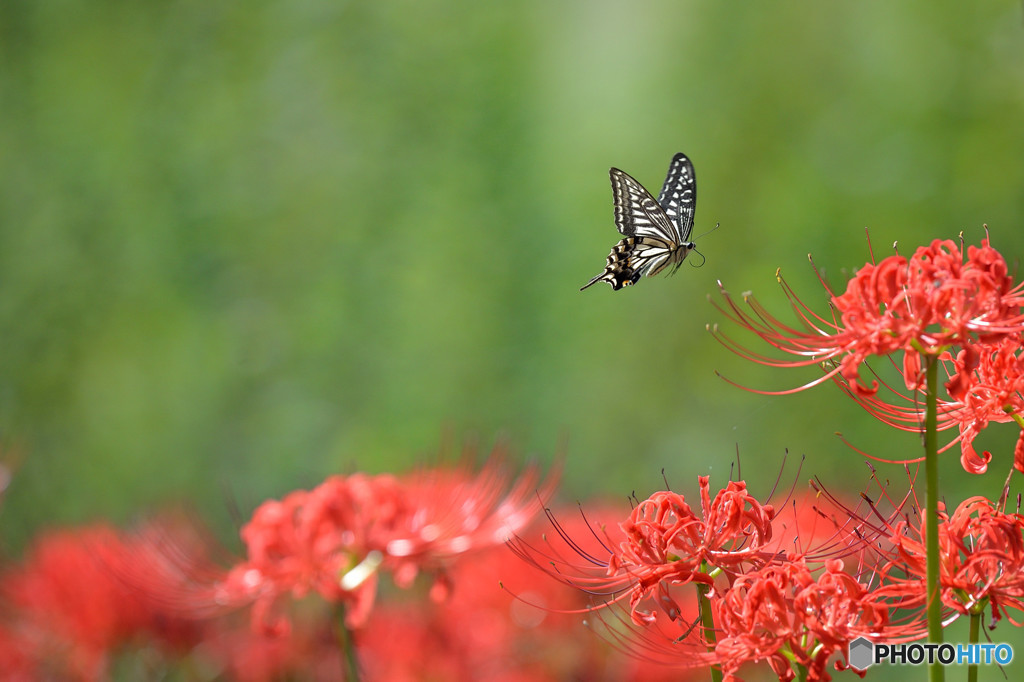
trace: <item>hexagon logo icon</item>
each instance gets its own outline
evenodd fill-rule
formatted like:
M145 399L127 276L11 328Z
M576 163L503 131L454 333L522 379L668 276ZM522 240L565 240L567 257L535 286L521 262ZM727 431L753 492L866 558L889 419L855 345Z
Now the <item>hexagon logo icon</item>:
M848 660L851 667L860 671L866 670L873 662L873 656L874 646L872 642L863 637L858 637L849 644L848 653Z

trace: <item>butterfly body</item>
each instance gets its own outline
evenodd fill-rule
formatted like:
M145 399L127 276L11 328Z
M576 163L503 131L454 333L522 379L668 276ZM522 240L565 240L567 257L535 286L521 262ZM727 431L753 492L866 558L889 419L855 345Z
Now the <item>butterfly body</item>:
M696 197L695 175L692 164L684 154L679 153L673 157L665 182L657 200L637 181L625 172L615 168L610 169L610 177L613 191L615 224L618 230L624 237L611 249L604 271L589 281L581 290L601 281L608 282L614 290L634 284L643 276L653 276L671 267L674 273L696 244L687 240L692 230Z

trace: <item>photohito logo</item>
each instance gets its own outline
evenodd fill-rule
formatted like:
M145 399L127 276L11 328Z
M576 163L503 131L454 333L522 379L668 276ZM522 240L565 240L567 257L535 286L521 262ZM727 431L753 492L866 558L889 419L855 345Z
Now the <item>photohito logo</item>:
M1013 660L1013 650L1010 645L1003 643L997 644L991 643L959 644L945 643L941 644L921 643L893 644L876 644L865 638L859 637L851 642L848 649L848 660L852 668L862 671L875 664L884 663L895 665L913 665L930 664L937 661L943 665L1007 665Z

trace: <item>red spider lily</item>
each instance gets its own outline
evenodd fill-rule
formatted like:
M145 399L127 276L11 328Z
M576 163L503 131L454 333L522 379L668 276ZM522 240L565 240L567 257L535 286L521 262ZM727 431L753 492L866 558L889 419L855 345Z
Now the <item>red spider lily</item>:
M242 538L248 549L248 559L232 568L221 586L219 599L235 605L254 601L254 622L282 629L288 627L284 620L272 624L268 616L270 609L281 595L288 594L299 599L312 590L329 601L347 603L349 626L361 622L370 611L376 591L376 567L382 559L374 546L377 536L399 524L408 511L402 508L402 497L397 482L390 476L372 477L356 475L348 477L333 476L312 491L295 491L279 501L269 501L260 506L242 530ZM343 580L352 571L359 580L349 580L343 588ZM362 570L375 563L367 573Z
M606 599L601 608L629 596L631 617L637 625L654 623L657 615L645 606L652 598L672 621L680 616L680 608L669 588L692 583L714 586L714 574L734 575L745 564L763 564L776 553L765 549L772 536L773 506L759 502L747 492L744 482L731 482L711 500L708 477L699 477L701 516L695 514L682 495L668 491L658 492L637 504L614 536L605 529L600 535L591 528L591 536L600 540L600 549L584 548L560 526L556 526L562 539L587 564L583 565L564 559L556 550L553 557L520 538L511 544L518 554L564 582Z
M956 425L960 432L959 439L962 450L962 464L966 470L983 474L992 455L985 451L979 456L973 448L973 439L991 422L1015 421L1024 429L1024 359L1020 334L993 343L977 344L963 349L952 362L953 369L946 388L952 400L942 403L943 417L941 421L948 426ZM1014 467L1024 473L1024 431L1022 429L1015 448Z
M455 558L446 569L452 587L443 602L425 598L421 591L393 592L374 606L365 624L353 633L359 664L360 679L370 682L399 682L432 679L466 682L489 679L501 682L550 681L563 679L664 681L681 679L669 669L641 670L633 660L614 660L606 644L586 631L578 615L571 614L585 605L584 595L550 579L512 556L506 546L495 546ZM307 603L308 609L294 615L291 635L286 638L229 630L214 630L203 644L213 662L220 664L227 678L259 682L285 677L326 681L344 679L338 648L329 638L323 604ZM517 593L502 589L499 580ZM319 618L311 621L310 614L319 614Z
M712 499L707 477L700 477L701 512L699 516L677 493L660 492L637 504L616 533L608 529L596 530L592 524L570 529L567 524L556 524L558 536L590 566L589 571L554 552L544 553L524 539L512 543L513 548L539 566L566 583L606 599L591 609L606 626L604 637L636 659L680 670L719 665L729 680L738 680L740 665L766 661L781 679L793 679L801 666L808 680L829 680L827 663L834 660L841 670L849 642L861 635L901 642L923 636L925 629L920 608L909 615L900 610L919 603L895 594L880 568L889 558L875 545L887 537L906 500L896 502L896 512L883 518L873 505L866 515L859 507L851 508L823 490L779 509L753 500L742 483L732 483ZM678 603L673 592L687 582L703 586L701 600L713 618L710 624L700 619L694 598L688 610ZM630 595L630 616L601 608L624 599ZM815 502L830 499L839 511L827 516ZM645 610L641 607L653 599L662 608Z
M97 526L74 531L55 532L39 539L21 565L6 572L0 580L7 639L20 649L20 656L34 672L34 676L75 680L107 679L111 653L126 644L143 639L170 651L187 649L199 640L199 629L195 623L181 619L163 610L143 593L121 579L114 567L129 556L147 561L152 554L147 543L120 536L110 527Z
M497 546L456 558L447 570L453 588L445 601L427 599L421 591L393 592L376 604L366 623L353 634L359 661L359 678L368 682L399 682L432 679L460 682L483 680L510 682L561 680L681 680L678 672L662 667L641 666L636 660L613 657L606 643L588 633L576 611L585 606L585 595L552 580L524 562L514 560L507 547ZM207 635L203 649L228 679L262 682L286 677L324 681L344 679L337 643L331 641L324 604L306 603L307 609L294 615L291 635L286 638L219 628Z
M587 512L565 510L548 513L558 532L551 537L536 530L519 536L509 546L518 551L529 551L528 561L503 562L481 572L500 576L504 587L514 598L497 601L488 584L468 580L460 572L477 570L477 562L462 562L452 574L457 586L452 598L438 607L454 611L444 628L463 630L458 612L488 614L486 628L482 622L476 630L493 633L491 647L475 644L465 655L468 661L500 644L507 652L508 642L520 642L515 648L532 656L542 655L548 659L547 669L557 671L557 679L676 681L704 676L698 668L712 665L713 657L691 641L673 643L679 626L660 611L654 613L658 621L653 627L636 627L626 614L605 615L604 605L592 606L595 582L586 586L591 573L605 581L612 548L625 540L623 532L613 520L624 516L613 504L587 504ZM697 616L696 601L684 604L679 620L694 620ZM539 559L538 548L543 546L550 563L546 568ZM507 611L511 619L494 619L495 608ZM462 586L474 584L487 588L468 593ZM624 656L609 657L609 646ZM682 666L679 655L681 648L688 654ZM549 579L552 572L560 577L558 581ZM488 552L485 556L497 558L497 552ZM588 567L576 565L581 558ZM584 623L591 632L581 631ZM493 631L504 621L499 633ZM567 549L572 557L562 556ZM538 563L543 571L534 570Z
M831 680L827 667L828 662L837 652L844 656L849 642L859 636L881 636L888 626L888 606L875 598L870 589L842 570L841 560L826 561L825 570L816 577L812 568L799 557L789 557L786 561L764 566L740 576L722 598L712 601L719 637L716 652L726 680L736 680L739 667L747 662L766 661L781 681L796 678L795 664L807 669L806 680Z
M832 299L845 328L860 336L860 347L846 361L851 368L843 373L853 384L857 379L856 367L869 355L885 355L898 350L906 350L912 362L919 361L919 353L938 354L948 346L995 338L1001 335L1020 331L1024 322L1021 312L1022 299L1019 285L1014 285L1002 256L990 246L986 237L980 248L969 245L966 262L955 242L935 240L929 247L920 247L909 260L897 255L885 259L877 265L865 265L848 284L847 292ZM908 372L908 378L919 376L919 372Z
M745 297L752 312L748 312L722 290L726 305L718 308L735 322L759 336L769 344L800 359L783 361L752 352L714 329L718 340L744 357L771 366L808 366L830 361L835 365L826 375L800 388L812 386L841 374L857 394L872 394L878 386L865 386L860 380L860 366L870 356L904 351L904 373L910 387L917 388L921 384L920 355L938 356L952 346L992 341L1024 330L1022 285L1015 285L1008 275L1004 258L985 239L980 247L969 246L966 261L954 242L936 240L929 246L919 248L909 259L895 254L876 264L865 264L848 283L845 293L836 295L826 286L834 313L832 320L820 316L807 307L780 278L780 282L799 320L799 329L786 325L766 311L751 297Z
M496 546L454 563L449 572L453 588L445 601L395 599L376 608L364 628L357 633L358 649L367 681L434 679L467 682L478 680L507 680L622 679L605 673L613 669L599 640L585 630L578 615L563 613L585 606L583 595L549 579L524 562L517 561L506 546Z
M711 500L709 489L709 477L703 476L699 478L702 518L697 518L681 494L665 491L656 493L635 507L628 520L621 525L626 537L610 560L608 569L609 575L623 574L635 582L631 590L630 603L634 620L638 623L652 622L653 614L640 608L641 602L656 593L659 604L673 620L679 615L679 608L669 592L669 586L698 582L712 586L714 581L710 573L716 569L731 574L739 570L742 565L764 560L763 547L771 539L774 510L771 505L763 505L747 492L745 483L732 481Z
M244 623L238 623L233 619L218 619L208 627L201 646L194 650L184 670L211 669L218 671L217 678L237 682L276 682L282 680L308 680L312 682L342 682L346 680L341 651L331 625L330 614L312 613L295 620L289 637L279 637L255 631Z
M1013 335L991 342L975 342L960 350L955 359L947 352L939 356L948 378L945 384L948 397L937 399L937 431L957 428L958 435L938 451L943 452L959 442L961 448L961 464L968 473L984 473L993 456L987 451L979 453L973 447L974 438L992 422L1016 422L1024 428L1024 355L1020 335ZM919 431L924 418L924 394L920 388L905 392L876 378L876 383L886 390L866 395L856 391L840 377L836 383L876 418L893 427L908 431ZM1014 467L1024 473L1024 430L1021 431L1015 448Z
M992 502L982 497L972 497L960 504L950 517L942 508L939 519L940 587L943 604L958 613L967 615L980 613L990 607L993 624L1005 616L1016 625L1024 624L1009 617L1008 608L1024 611L1024 515L1000 512ZM905 572L906 578L890 578L892 594L903 594L905 606L914 601L924 602L925 549L923 524L911 524L905 521L893 526L891 541L894 547L894 555L890 565L883 570Z
M293 492L282 500L264 503L241 532L248 549L248 559L232 569L217 591L217 599L229 604L254 603L254 621L275 628L286 628L286 621L269 619L270 610L284 594L299 598L312 590L329 602L345 605L347 627L360 627L373 607L379 570L391 570L398 585L407 586L421 569L433 571L437 577L434 593L439 599L449 587L443 571L457 555L501 544L526 525L541 507L541 499L552 491L554 478L541 483L537 469L531 469L511 486L498 461L494 459L475 477L466 469L429 471L401 479L389 475L332 477L313 490Z

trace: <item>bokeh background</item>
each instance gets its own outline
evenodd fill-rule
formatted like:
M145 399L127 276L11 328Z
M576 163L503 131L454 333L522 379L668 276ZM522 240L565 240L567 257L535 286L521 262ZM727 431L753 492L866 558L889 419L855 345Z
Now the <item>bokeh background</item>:
M796 395L767 397L735 389L714 373L762 390L802 385L816 372L766 370L728 353L705 328L724 319L708 302L720 279L734 295L750 290L769 308L786 313L775 270L821 311L826 299L807 261L808 252L835 285L868 259L867 227L877 255L959 235L977 244L986 225L1013 268L1024 251L1024 19L1020 2L784 3L691 2L601 3L290 0L286 2L7 0L0 7L0 446L13 477L2 501L1 547L15 557L41 528L107 518L119 521L184 500L227 537L256 504L339 471L401 471L434 456L445 441L476 440L485 451L501 436L544 463L564 454L564 498L642 496L662 486L662 468L674 490L691 491L698 473L726 480L738 453L744 475L761 493L818 475L832 488L859 490L868 480L864 458L838 441L835 431L879 456L902 457L919 445L875 423L831 386ZM615 293L603 285L579 293L615 243L607 167L622 167L657 193L670 157L679 150L695 160L699 191L696 232L699 251L676 274ZM962 475L954 447L942 473L947 499L999 492L1016 437L1011 427L984 435L998 466L985 478Z

